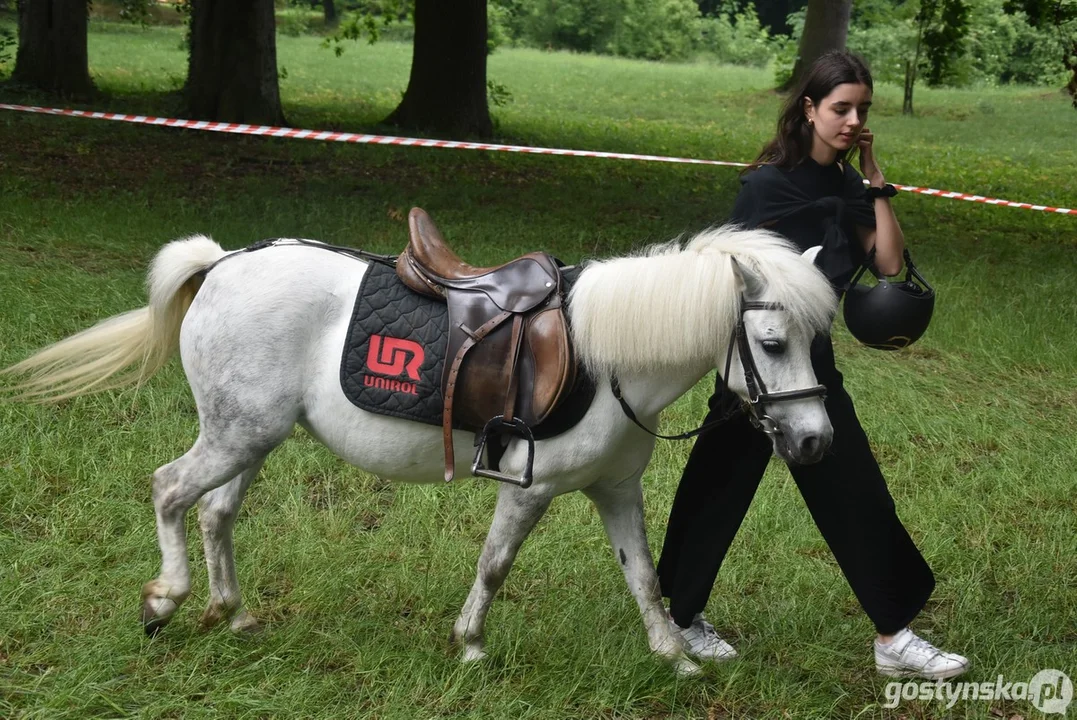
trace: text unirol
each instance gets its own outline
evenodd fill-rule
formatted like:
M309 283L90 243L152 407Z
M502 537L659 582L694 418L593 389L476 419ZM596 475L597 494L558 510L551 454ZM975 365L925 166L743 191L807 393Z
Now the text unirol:
M418 395L417 389L414 383L400 381L367 374L364 377L364 386L377 388L395 392L401 392L413 395Z

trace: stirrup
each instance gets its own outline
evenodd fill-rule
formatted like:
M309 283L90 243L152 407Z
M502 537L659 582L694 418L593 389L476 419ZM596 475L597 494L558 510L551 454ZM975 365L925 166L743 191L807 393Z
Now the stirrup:
M506 421L503 415L497 415L488 421L476 439L475 444L477 448L471 470L473 476L493 479L515 485L525 489L531 486L533 480L534 438L528 425L517 417ZM527 441L528 445L527 461L521 477L517 477L484 467L482 463L482 454L486 446L488 437L493 430L497 434L505 432L515 435Z

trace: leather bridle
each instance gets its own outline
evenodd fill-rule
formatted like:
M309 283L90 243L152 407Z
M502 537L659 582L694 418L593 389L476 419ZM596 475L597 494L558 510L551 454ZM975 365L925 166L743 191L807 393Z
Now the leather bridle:
M726 393L725 379L729 377L734 348L738 351L749 397L742 403L753 425L769 436L782 433L775 420L765 413L764 406L771 403L799 400L815 397L826 398L826 388L821 384L807 388L769 393L754 360L744 322L744 313L753 310L766 310L785 311L781 303L748 301L741 297L740 311L729 342L721 392ZM723 417L704 424L694 430L676 435L663 435L653 432L640 422L622 395L618 380L614 377L611 382L612 391L626 416L640 428L657 438L676 440L687 439L698 435L726 421L729 417Z
M740 358L748 392L748 399L745 404L752 424L768 435L781 434L781 430L773 419L763 411L763 406L769 403L798 400L814 397L826 398L826 388L822 384L807 388L769 393L755 363L747 336L743 316L747 310L786 310L780 303L746 301L742 298L739 317L733 331L734 339L730 341L723 378L728 378L730 370L734 343Z

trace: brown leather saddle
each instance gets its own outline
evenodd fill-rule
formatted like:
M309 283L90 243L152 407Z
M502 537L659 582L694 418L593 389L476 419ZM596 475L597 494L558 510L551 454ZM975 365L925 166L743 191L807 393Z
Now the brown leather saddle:
M411 290L447 302L449 319L447 358L442 383L444 406L442 419L446 482L454 477L453 424L479 432L472 470L473 475L495 479L527 487L531 485L534 448L532 428L543 422L575 386L576 364L563 308L562 279L557 261L545 253L533 252L496 267L475 267L464 262L450 248L426 211L414 207L409 214L410 242L397 260L396 273ZM480 460L490 434L513 434L528 441L528 462L520 478L484 467Z

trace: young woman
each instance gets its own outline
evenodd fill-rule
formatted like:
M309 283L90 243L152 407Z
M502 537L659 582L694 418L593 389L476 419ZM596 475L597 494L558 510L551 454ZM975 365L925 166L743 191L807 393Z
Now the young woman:
M878 270L890 276L901 271L904 239L889 200L893 193L873 155L873 135L865 126L873 92L872 78L860 58L844 52L827 53L813 65L780 114L778 132L744 176L731 220L749 227L766 227L783 235L801 247L824 246L816 261L839 293L873 247ZM877 670L884 675L945 679L966 671L968 659L939 650L907 629L934 589L934 576L897 516L893 502L835 363L830 337L819 337L812 346L812 362L819 381L827 387L826 407L834 429L832 447L820 463L789 468L808 508L859 601L876 628L875 659ZM722 562L755 494L771 454L771 443L736 406L732 393L722 393L720 377L707 420L724 417L728 420L698 438L677 491L658 568L663 595L670 600L670 617L683 636L691 654L719 662L736 656L736 651L718 636L702 614ZM845 159L855 147L860 151L859 166L870 187Z

